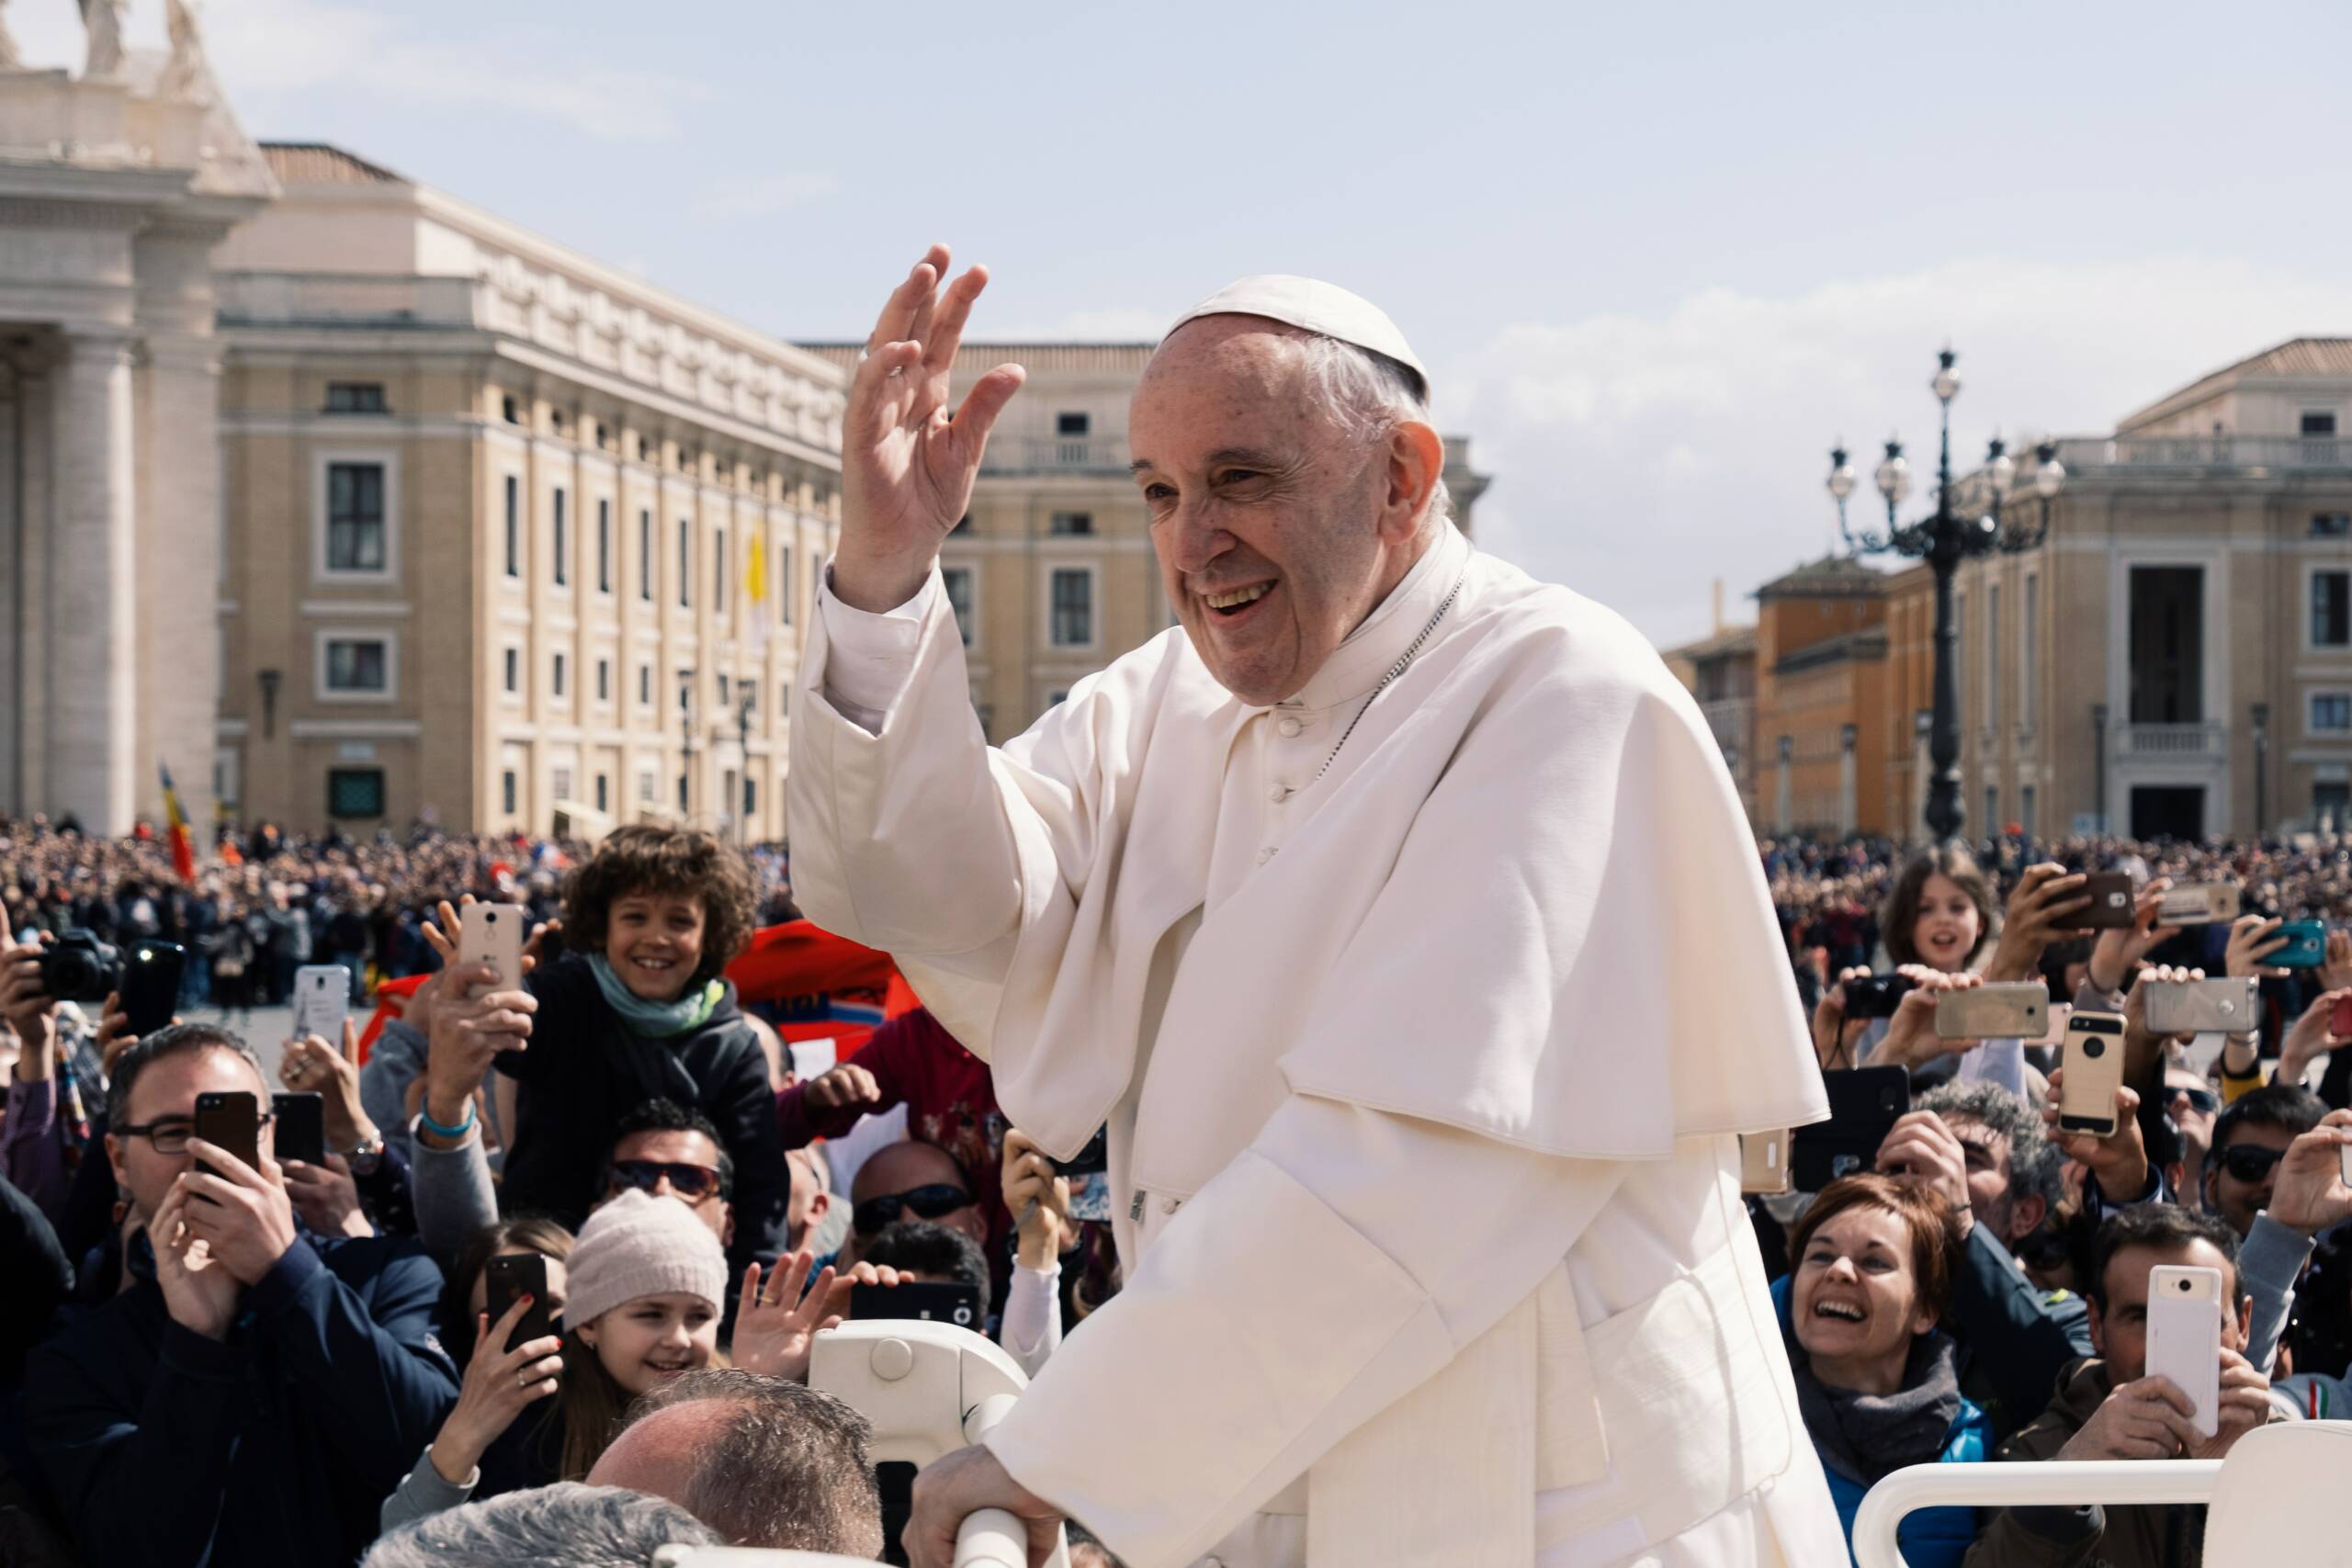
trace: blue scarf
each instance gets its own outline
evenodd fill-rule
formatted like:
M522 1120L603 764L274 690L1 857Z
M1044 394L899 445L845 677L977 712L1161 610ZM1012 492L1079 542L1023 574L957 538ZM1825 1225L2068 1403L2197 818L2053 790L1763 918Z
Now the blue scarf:
M590 953L586 958L606 1004L619 1015L632 1032L644 1039L670 1039L699 1028L708 1021L724 993L724 982L717 978L669 1003L644 1000L628 988L601 953Z

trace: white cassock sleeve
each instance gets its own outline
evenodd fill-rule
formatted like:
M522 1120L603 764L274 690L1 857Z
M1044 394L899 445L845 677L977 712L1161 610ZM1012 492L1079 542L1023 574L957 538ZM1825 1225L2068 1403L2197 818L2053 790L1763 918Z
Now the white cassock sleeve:
M920 637L941 579L935 571L908 602L881 614L859 611L841 602L831 591L829 566L818 597L818 613L823 622L830 650L823 679L823 696L842 716L870 734L879 733L915 669Z
M1136 1568L1191 1562L1374 1415L1412 1391L1537 1290L1618 1188L1623 1164L1548 1156L1453 1128L1326 1100L1292 1096L1250 1146L1177 1213L1118 1296L1073 1333L987 1444L1021 1484L1071 1512Z

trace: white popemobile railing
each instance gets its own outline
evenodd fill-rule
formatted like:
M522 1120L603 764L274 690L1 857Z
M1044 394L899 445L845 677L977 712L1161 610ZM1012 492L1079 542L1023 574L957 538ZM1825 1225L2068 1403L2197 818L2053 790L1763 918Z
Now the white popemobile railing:
M2210 1505L2202 1568L2352 1568L2352 1531L2342 1528L2333 1505L2352 1468L2352 1422L2294 1422L2272 1425L2240 1438L2226 1461L1932 1464L1899 1470L1866 1494L1854 1521L1853 1548L1858 1568L1908 1568L1895 1540L1903 1517L1923 1507Z
M873 1422L872 1457L876 1462L897 1461L922 1465L984 1437L1009 1411L1028 1381L1009 1354L978 1334L948 1324L908 1320L850 1321L817 1336L809 1373L809 1385L842 1399ZM986 1509L967 1518L959 1535L954 1568L1027 1568L1026 1529L1012 1514ZM829 1554L741 1549L671 1547L657 1555L654 1568L837 1568L858 1561ZM1068 1568L1067 1544L1058 1542L1046 1568Z

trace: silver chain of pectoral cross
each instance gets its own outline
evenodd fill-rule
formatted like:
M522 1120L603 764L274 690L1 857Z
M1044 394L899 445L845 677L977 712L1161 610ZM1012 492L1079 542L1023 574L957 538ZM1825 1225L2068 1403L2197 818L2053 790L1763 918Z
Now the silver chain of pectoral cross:
M1318 782L1326 774L1354 729L1380 694L1404 672L1454 603L1466 579L1467 566L1466 561L1453 585L1430 618L1400 657L1381 678L1341 735L1312 782Z

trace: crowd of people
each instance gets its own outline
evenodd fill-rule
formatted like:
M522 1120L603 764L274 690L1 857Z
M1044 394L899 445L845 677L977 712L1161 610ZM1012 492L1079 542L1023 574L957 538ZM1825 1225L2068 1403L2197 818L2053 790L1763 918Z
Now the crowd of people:
M908 1476L874 1460L866 1418L807 1381L816 1335L907 1285L950 1286L1030 1374L1119 1287L1103 1173L1057 1166L999 1109L987 1066L921 1008L888 1020L852 1056L804 1080L770 1024L722 973L760 928L791 914L783 859L677 828L624 828L593 848L520 840L224 840L188 886L157 841L0 823L0 1055L10 1073L0 1132L0 1560L56 1565L644 1562L660 1542L767 1545L895 1562ZM2315 966L2276 965L2283 918L2352 924L2352 848L2299 845L2030 844L2011 837L1968 851L1765 841L1758 849L1825 1075L1899 1071L1904 1100L1820 1180L1752 1183L1748 1201L1806 1423L1848 1525L1869 1486L1905 1464L2219 1456L2254 1426L2352 1409L2351 1054L2330 1026L2352 987L2352 936L2337 930ZM357 987L419 974L362 1061L356 1036L287 1042L273 1082L251 1042L223 1021L184 1021L135 1037L120 1011L63 1008L42 988L43 948L72 929L177 941L212 960L185 1000L266 1001L300 964L344 963ZM1922 1511L1904 1527L1905 1556L1919 1566L2195 1562L2202 1511L2183 1507ZM2110 1134L2061 1123L2064 1062L2045 1040L1950 1040L1935 1026L1938 998L2000 981L2041 983L2053 1002L2120 1017L2126 1065ZM2213 1413L2146 1366L2150 1273L2165 1265L2213 1269L2223 1281ZM2252 980L2264 1004L2243 1033L2202 1041L2150 1031L2148 998L2211 974ZM537 929L521 975L460 960L465 927L487 905L523 905ZM2192 881L2238 887L2239 919L2178 929L2159 924L2165 891ZM316 1163L275 1153L278 1095L316 1095L327 1153ZM2086 930L2083 873L2124 869L2138 886L2130 926ZM199 1119L243 1096L256 1111L249 1150L202 1136ZM1885 1016L1860 1017L1859 986L1892 972L1909 987Z

